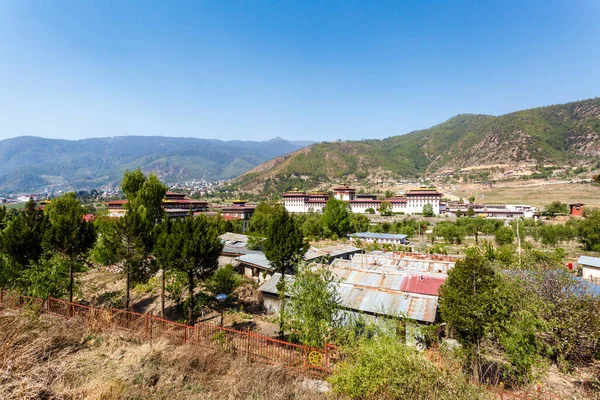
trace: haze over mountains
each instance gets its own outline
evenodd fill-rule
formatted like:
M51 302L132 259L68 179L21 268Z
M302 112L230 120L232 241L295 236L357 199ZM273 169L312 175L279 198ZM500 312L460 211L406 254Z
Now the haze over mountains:
M320 182L338 179L357 181L385 176L392 177L419 177L445 170L472 166L514 163L548 163L560 165L574 165L600 159L600 98L520 111L500 116L461 114L431 128L378 140L325 142L314 144L308 141L288 141L278 138L263 142L243 141L223 141L211 139L129 136L68 141L25 136L0 141L0 191L35 191L50 186L83 189L118 183L124 170L141 167L144 172L155 172L165 183L192 179L217 180L239 177L234 181L243 191L262 192L280 192L295 187L310 189Z
M280 192L294 188L311 189L321 182L341 179L348 182L389 177L420 177L442 171L473 166L519 163L538 163L562 165L573 165L600 160L600 97L587 100L520 111L500 116L462 114L431 128L379 140L329 142L316 144L270 161L250 171L234 181L242 191L261 192Z
M155 172L165 182L181 181L191 179L217 180L233 178L266 161L275 157L292 152L304 146L305 142L295 143L279 138L261 142L247 141L223 141L211 139L130 136L73 140L58 140L27 136L23 136L0 141L0 191L39 191L46 187L69 187L75 189L97 188L107 184L118 184L124 170L141 167L144 172Z

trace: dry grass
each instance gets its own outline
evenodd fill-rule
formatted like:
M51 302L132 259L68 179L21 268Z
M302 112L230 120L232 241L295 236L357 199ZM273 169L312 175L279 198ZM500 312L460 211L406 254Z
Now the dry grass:
M95 333L76 320L67 321L45 316L40 317L3 313L0 317L0 398L5 399L178 399L323 399L324 395L309 391L302 386L303 377L277 367L232 358L216 350L187 345L175 345L162 340L149 342L143 342L128 334L114 331Z
M539 207L543 207L556 200L566 203L582 202L588 207L600 207L600 186L596 185L577 183L562 183L554 184L550 182L539 182L533 183L527 186L520 186L516 187L514 181L500 184L492 189L483 189L479 186L475 185L466 185L458 190L452 191L453 194L464 199L472 195L476 196L476 201L491 204L497 203L502 204L530 204Z

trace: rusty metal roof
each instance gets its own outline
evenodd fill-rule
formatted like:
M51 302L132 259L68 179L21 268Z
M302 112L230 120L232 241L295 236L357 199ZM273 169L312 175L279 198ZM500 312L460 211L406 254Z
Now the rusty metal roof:
M444 284L445 280L444 278L428 276L426 275L407 275L403 280L400 290L407 292L431 295L438 296L439 288Z
M339 244L341 245L335 245L322 248L317 248L311 247L304 256L305 260L310 260L321 257L326 256L333 257L337 257L358 252L362 249L349 245Z
M422 322L434 322L436 316L438 297L433 296L395 291L385 291L370 287L356 286L350 283L341 281L340 283L334 283L340 296L342 307L349 310L372 314L385 315L410 318ZM262 292L272 294L277 294L277 284L281 278L280 273L276 273L258 289ZM293 277L286 275L285 279L290 285L293 281Z

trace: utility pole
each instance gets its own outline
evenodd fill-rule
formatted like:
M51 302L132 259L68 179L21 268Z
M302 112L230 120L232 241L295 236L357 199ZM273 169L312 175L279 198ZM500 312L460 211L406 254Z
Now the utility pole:
M516 221L517 231L518 249L519 263L520 268L521 266L521 242L519 228L519 219L518 217Z

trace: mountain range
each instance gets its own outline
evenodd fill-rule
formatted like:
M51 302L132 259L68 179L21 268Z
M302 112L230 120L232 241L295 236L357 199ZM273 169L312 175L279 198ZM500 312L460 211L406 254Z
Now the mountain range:
M165 182L181 181L190 179L221 180L233 178L268 160L297 150L311 142L290 142L278 137L268 141L226 141L192 138L128 136L74 140L63 140L26 136L22 136L0 141L0 191L5 192L41 191L45 188L89 189L118 184L124 171L141 167L144 172L154 172Z
M241 191L269 193L279 193L293 188L310 189L323 182L336 181L350 182L388 178L417 178L445 171L474 166L529 163L563 165L577 165L583 162L591 162L600 160L600 97L587 100L520 111L500 116L465 114L459 115L430 128L380 140L345 141L318 143L271 160L255 168L236 179L234 183Z
M154 172L165 182L189 180L223 180L235 178L232 182L242 191L258 193L279 193L294 188L311 189L324 182L344 181L348 182L405 178L418 178L445 171L474 166L527 163L563 165L577 165L600 160L600 98L519 111L501 116L466 114L459 115L431 128L379 140L343 141L314 143L309 141L289 141L279 138L261 142L249 141L226 141L193 138L129 136L75 140L63 140L24 136L0 141L0 192L21 191L34 191L55 187L75 189L86 189L118 184L124 170L141 167L144 172Z

